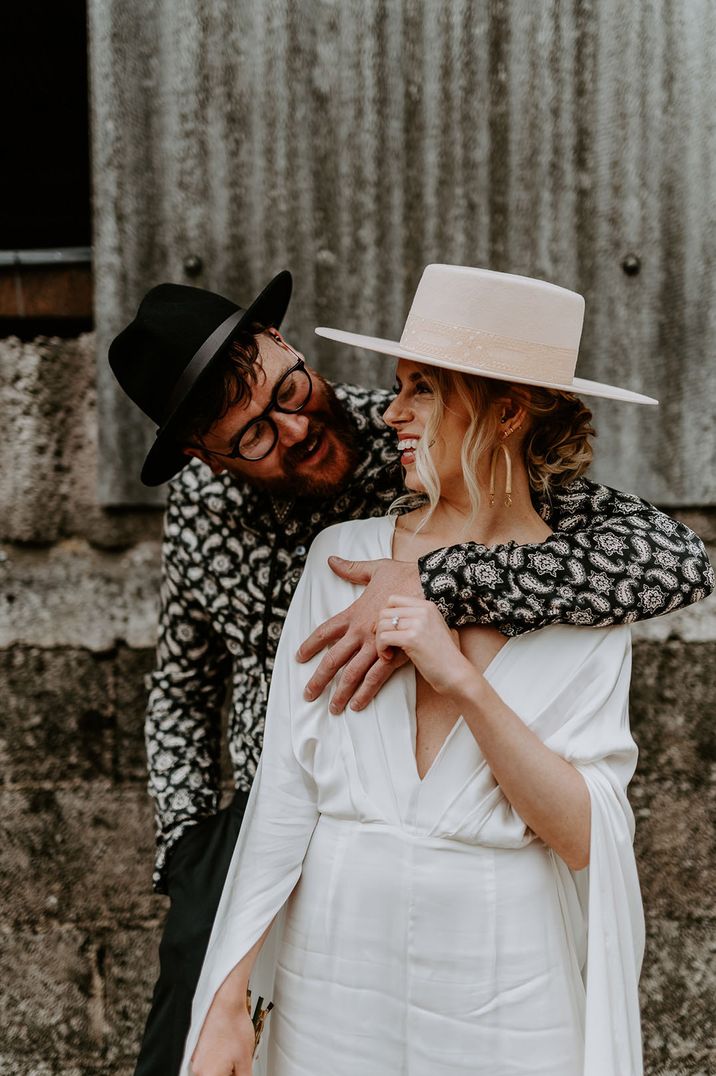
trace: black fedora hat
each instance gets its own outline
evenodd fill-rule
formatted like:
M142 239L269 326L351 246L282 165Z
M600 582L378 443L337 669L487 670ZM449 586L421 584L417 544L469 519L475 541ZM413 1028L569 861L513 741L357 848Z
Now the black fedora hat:
M292 275L285 269L276 275L248 308L244 309L222 296L200 288L170 283L160 284L145 294L134 319L111 343L108 354L110 367L122 388L135 404L158 425L156 439L144 462L140 477L145 486L156 486L168 480L190 461L177 440L177 434L190 415L205 375L224 357L233 338L254 321L278 329L288 306L292 289Z

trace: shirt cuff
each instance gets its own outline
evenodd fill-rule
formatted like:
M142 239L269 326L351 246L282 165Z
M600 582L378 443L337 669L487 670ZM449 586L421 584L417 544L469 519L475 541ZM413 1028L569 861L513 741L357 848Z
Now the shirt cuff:
M172 851L185 833L203 819L200 817L187 819L173 827L169 830L161 833L157 838L157 848L152 879L153 890L160 894L167 894L167 873Z

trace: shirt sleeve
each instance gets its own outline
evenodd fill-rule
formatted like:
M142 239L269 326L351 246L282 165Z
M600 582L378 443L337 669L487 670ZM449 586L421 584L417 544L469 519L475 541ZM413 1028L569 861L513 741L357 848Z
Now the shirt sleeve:
M492 547L473 542L437 550L419 558L419 574L425 597L436 603L449 626L491 625L510 637L557 623L598 627L631 623L667 613L705 598L715 589L716 579L703 543L691 529L640 498L581 479L557 496L550 514L554 533L542 542L519 545L513 541Z
M171 500L165 516L158 635L155 667L146 680L149 691L145 720L145 735L148 763L148 787L155 804L157 847L153 884L156 891L166 892L166 868L170 852L189 827L218 810L220 795L221 714L231 669L231 656L196 598L186 572L185 561L177 542L177 517Z

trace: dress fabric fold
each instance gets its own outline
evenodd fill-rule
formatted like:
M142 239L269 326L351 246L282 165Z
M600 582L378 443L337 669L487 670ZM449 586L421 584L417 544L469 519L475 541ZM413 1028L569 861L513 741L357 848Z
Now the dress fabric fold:
M193 1003L180 1076L191 1076L190 1060L216 989L272 923L250 979L252 995L274 1001L254 1065L255 1076L610 1076L643 1076L638 987L644 944L643 908L633 851L634 817L626 793L639 753L629 730L630 628L555 625L508 639L483 673L493 688L547 746L576 766L587 783L591 805L590 864L574 872L526 826L497 785L466 722L459 718L421 781L415 762L415 673L410 663L397 671L366 710L331 716L329 692L309 704L302 691L321 658L299 665L294 653L316 625L346 607L362 589L337 578L325 562L331 553L356 560L390 557L396 516L339 523L320 534L312 546L281 635L268 701L262 756L228 874Z

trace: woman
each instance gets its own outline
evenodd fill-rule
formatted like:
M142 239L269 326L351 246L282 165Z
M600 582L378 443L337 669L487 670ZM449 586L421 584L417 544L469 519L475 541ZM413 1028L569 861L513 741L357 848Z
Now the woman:
M348 604L357 588L336 579L325 562L329 552L351 559L407 558L465 541L514 544L513 553L551 533L532 503L532 491L582 474L591 460L590 417L577 392L653 404L650 398L573 377L583 316L582 297L544 282L466 267L428 266L423 276L400 343L323 330L323 334L398 356L396 397L384 415L399 439L406 486L421 502L404 514L340 524L323 532L312 547L281 636L267 709L263 752L196 993L181 1074L296 1076L422 1076L458 1073L486 1076L637 1076L642 1072L637 987L644 942L643 912L633 853L634 819L625 793L638 758L627 720L632 641L629 627L589 628L557 625L507 639L490 628L449 631L435 606L420 599L392 598L375 627L380 654L399 646L410 659L363 712L332 717L325 697L307 703L301 693L310 673L294 660L295 651L314 626ZM253 1071L254 1028L245 1005L249 981L255 997L272 998L274 1006ZM548 556L532 564L535 588L550 587ZM497 466L505 476L505 494L495 497Z

